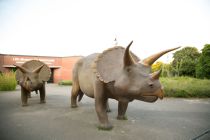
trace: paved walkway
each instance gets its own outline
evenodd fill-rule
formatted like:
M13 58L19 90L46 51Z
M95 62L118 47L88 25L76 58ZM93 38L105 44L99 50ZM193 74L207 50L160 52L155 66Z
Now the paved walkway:
M0 140L189 140L206 132L207 133L197 139L204 140L210 139L210 114L210 99L174 99L166 98L163 100L159 100L155 103L147 103L139 101L130 102L127 113L128 119L127 121L122 121L116 120L117 110L117 103L115 100L111 100L110 106L112 111L109 115L109 120L114 126L113 130L109 131L102 131L97 129L97 117L94 108L94 100L85 96L79 104L79 108L74 109L70 108L70 86L60 86L53 84L47 84L47 104L39 104L39 96L32 92L32 97L29 101L29 106L25 107L21 107L20 94L20 87L17 87L17 91L5 92L0 91Z

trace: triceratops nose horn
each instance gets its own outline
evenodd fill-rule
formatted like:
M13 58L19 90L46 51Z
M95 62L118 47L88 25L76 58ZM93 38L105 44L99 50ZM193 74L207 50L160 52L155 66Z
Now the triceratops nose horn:
M149 57L148 57L141 62L146 65L150 65L150 66L159 58L163 55L169 52L177 49L181 47L175 47L177 48L168 49L164 51L162 51L153 55Z
M30 79L27 75L25 78L25 82L30 80Z
M15 66L23 73L27 73L29 71L27 69L21 66L15 65L14 63L14 67Z
M159 79L160 75L161 75L162 69L160 69L160 70L155 72L151 74L151 78L152 80L156 80Z

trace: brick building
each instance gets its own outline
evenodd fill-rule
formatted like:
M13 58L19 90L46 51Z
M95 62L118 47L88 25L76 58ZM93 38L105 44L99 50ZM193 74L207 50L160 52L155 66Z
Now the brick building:
M39 60L43 62L49 66L51 70L51 77L49 81L49 82L56 83L57 83L62 80L71 80L72 78L72 69L77 60L81 58L81 56L60 57L42 56L34 56L20 55L16 55L0 54L0 71L3 72L9 71L13 69L16 69L14 65L14 64L18 65L22 65L25 62L31 60Z

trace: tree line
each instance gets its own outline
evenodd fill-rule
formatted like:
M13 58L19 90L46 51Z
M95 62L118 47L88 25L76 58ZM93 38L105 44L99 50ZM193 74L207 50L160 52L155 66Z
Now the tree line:
M157 62L152 66L152 70L155 71L159 69L162 69L162 76L165 77L183 76L187 76L192 77L203 79L210 79L210 44L206 44L200 53L197 48L193 47L185 47L180 50L175 52L173 56L173 61L169 64L165 64L161 62Z

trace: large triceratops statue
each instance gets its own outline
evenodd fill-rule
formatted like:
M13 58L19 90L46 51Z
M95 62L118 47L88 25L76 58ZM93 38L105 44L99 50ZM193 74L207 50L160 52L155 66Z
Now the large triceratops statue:
M27 106L28 97L32 91L36 91L36 93L39 89L40 97L40 103L44 103L46 102L45 99L45 82L49 80L51 73L50 69L47 65L40 61L36 60L26 61L22 66L14 65L18 68L16 72L16 79L19 83L21 87L21 94L22 106Z
M155 102L158 98L163 99L163 88L159 82L159 78L161 71L151 73L151 65L160 57L166 53L174 50L179 48L169 49L153 55L141 61L136 55L129 51L129 49L133 41L125 48L118 46L114 47L104 51L103 53L98 53L90 55L79 60L75 65L73 71L73 85L71 95L71 108L77 107L77 96L79 101L80 101L84 93L85 94L90 97L95 98L95 109L97 113L98 117L100 123L98 127L101 129L108 130L113 128L109 121L106 110L107 110L107 102L108 98L116 99L118 102L118 114L117 119L123 120L127 119L125 114L127 109L128 103L135 99L140 100L147 102Z

